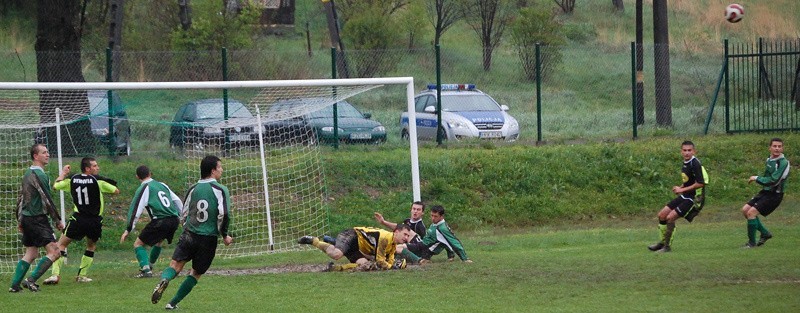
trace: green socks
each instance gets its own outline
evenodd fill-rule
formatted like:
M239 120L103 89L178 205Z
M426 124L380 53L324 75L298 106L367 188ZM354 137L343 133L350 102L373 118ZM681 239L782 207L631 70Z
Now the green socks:
M169 303L173 305L177 305L183 298L190 293L193 288L197 283L197 279L194 276L188 275L179 288L175 296L171 299Z
M755 219L748 219L747 222L747 228L748 242L753 245L757 244L756 243L756 233L758 229L759 222L757 218Z
M48 258L47 256L40 258L39 263L38 261L37 266L33 272L30 277L31 278L30 280L34 282L38 280L53 264L53 261Z
M756 217L755 220L757 224L757 229L762 235L763 236L765 234L770 234L770 233L763 225L758 217Z
M12 280L11 287L18 286L29 269L30 267L30 263L20 259L16 267Z
M176 270L175 269L171 267L167 267L162 273L161 277L162 279L171 280L175 278L177 274Z
M153 246L151 249L150 255L149 258L149 263L151 264L155 264L157 261L159 257L162 250L163 249L159 246Z
M402 256L413 263L416 264L420 262L421 258L416 255L410 251L408 249L404 248L401 253Z
M145 247L141 246L134 248L134 250L140 269L144 269L146 265L149 269L149 264L150 264L147 252Z

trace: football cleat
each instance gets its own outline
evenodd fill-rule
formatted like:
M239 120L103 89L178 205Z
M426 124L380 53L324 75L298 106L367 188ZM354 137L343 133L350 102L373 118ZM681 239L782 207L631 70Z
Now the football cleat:
M163 294L163 293L168 286L169 284L169 280L163 279L162 279L155 288L152 294L151 300L153 304L157 304L161 298Z
M36 283L26 279L21 282L21 286L28 289L33 292L37 292L39 291L39 287Z
M757 244L755 245L760 246L764 245L765 242L773 237L774 236L770 233L766 233L768 234L762 234L760 239L757 243Z
M333 237L326 235L325 234L322 238L323 241L330 244L335 245L336 241L337 240Z
M664 243L661 242L648 246L648 249L651 251L658 251L662 249L665 246Z
M56 275L53 275L44 280L43 283L46 285L54 285L58 284L60 280L60 276Z
M312 244L313 242L313 237L311 236L303 236L298 239L298 243L301 244Z
M17 293L21 291L22 291L22 287L18 285L16 285L11 287L10 286L9 292L12 293Z
M153 272L148 270L149 271L141 271L136 275L133 277L138 278L149 278L154 276Z
M757 244L756 243L748 242L741 248L745 249L756 248L757 246Z
M178 306L176 305L170 304L172 303L167 303L165 307L166 310L174 310L178 309Z
M407 267L407 263L406 260L401 258L396 260L395 261L391 269L404 269Z
M671 247L667 245L662 245L664 246L655 252L660 253L666 253L671 252Z
M86 283L91 282L94 280L86 276L77 276L76 278L76 282L82 283Z

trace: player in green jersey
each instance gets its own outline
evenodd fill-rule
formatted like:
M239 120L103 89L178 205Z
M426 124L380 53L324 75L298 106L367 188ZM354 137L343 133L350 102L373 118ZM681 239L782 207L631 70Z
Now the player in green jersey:
M44 173L43 169L49 162L49 153L47 147L41 144L34 144L30 150L32 165L24 173L16 213L18 228L22 235L22 243L25 248L25 252L16 267L9 292L18 292L22 289L21 285L35 292L39 290L39 286L35 283L60 256L53 231L48 218L49 217L60 231L64 229L64 223L61 221L50 193L50 178ZM23 281L23 278L29 269L31 264L39 254L40 247L45 247L47 253L45 257L41 257L30 277Z
M201 178L195 185L189 188L185 199L183 212L184 230L180 237L168 268L163 271L160 281L152 293L151 300L154 304L158 303L169 283L183 268L186 262L192 260L192 269L175 294L165 308L169 310L175 309L180 301L191 292L201 276L208 270L215 256L218 238L222 236L224 245L230 245L234 239L229 235L230 211L230 194L227 188L218 182L222 175L223 169L221 160L217 156L208 155L202 159L200 166Z
M58 190L67 191L71 194L74 206L74 212L67 223L64 233L60 238L58 242L61 255L66 257L66 249L72 241L79 241L86 237L87 241L86 249L81 259L80 266L76 280L78 282L91 282L92 278L86 277L88 268L92 265L98 241L102 235L102 215L104 211L104 199L101 193L119 194L119 188L105 181L97 179L100 168L95 158L86 157L81 160L81 173L73 175L68 179L64 178L70 173L70 165L66 166L56 181L54 188ZM53 275L45 281L45 284L57 284L60 280L60 270L63 263L63 257L53 264Z
M434 255L441 253L443 250L452 251L463 261L469 263L473 263L468 257L462 243L454 234L444 219L445 209L440 205L434 205L431 209L430 217L431 215L432 224L428 229L421 242L411 243L407 244L406 248L416 255L424 259L429 260Z
M747 229L748 241L743 248L751 248L762 245L774 236L763 225L758 217L759 213L766 217L774 211L781 203L784 193L785 182L790 170L790 164L783 154L784 147L782 138L773 138L770 142L770 156L766 162L766 168L763 175L749 177L748 183L755 182L762 186L762 190L743 206L742 212L747 221ZM756 236L756 232L760 232L761 236L758 242L755 241Z
M410 210L410 217L404 220L403 223L409 225L414 232L413 238L408 242L413 243L421 242L423 237L426 233L427 229L422 219L424 214L425 206L422 201L416 201L412 203ZM399 244L397 254L399 254L411 264L423 264L428 262L428 260L421 258L407 249L405 244ZM375 211L374 216L377 222L393 230L397 224L389 221L386 221L381 213ZM449 260L454 260L456 254L448 248L446 249Z
M182 201L166 184L152 179L150 169L143 164L136 168L136 176L142 182L134 195L129 209L126 229L119 240L123 243L134 227L142 212L146 210L151 219L150 223L142 230L133 245L135 254L140 266L140 271L136 278L153 277L152 266L157 260L161 251L161 245L164 240L171 244L179 223L179 217L183 207ZM144 245L152 246L149 256Z

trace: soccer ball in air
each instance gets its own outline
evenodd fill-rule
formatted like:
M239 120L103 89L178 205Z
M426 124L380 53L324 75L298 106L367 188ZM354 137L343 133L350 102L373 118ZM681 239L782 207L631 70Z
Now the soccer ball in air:
M735 23L739 22L743 18L744 12L744 7L738 4L731 4L726 7L725 14L725 16L728 22Z

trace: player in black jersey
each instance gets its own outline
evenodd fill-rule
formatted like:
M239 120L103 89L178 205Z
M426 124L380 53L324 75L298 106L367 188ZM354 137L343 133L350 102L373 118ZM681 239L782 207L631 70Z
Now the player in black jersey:
M101 236L102 230L102 216L104 209L104 201L102 193L111 193L116 194L120 192L117 187L103 180L97 180L100 168L94 158L86 157L81 160L81 173L72 176L68 179L63 178L71 172L68 164L57 179L54 188L60 190L70 192L74 204L73 213L68 222L65 230L58 242L62 257L66 255L66 249L72 241L87 238L87 245L84 255L82 256L76 282L91 282L92 280L86 276L87 270L92 265L97 242ZM53 275L45 283L57 283L60 279L60 268L63 263L63 258L53 264Z
M661 240L658 243L648 246L648 250L660 252L670 252L672 239L675 228L675 221L680 217L686 218L694 208L694 203L696 194L696 190L705 186L705 182L701 163L695 156L696 151L694 143L687 140L682 143L681 148L681 154L683 159L683 163L681 171L682 185L678 186L673 186L671 190L677 196L660 210L658 214L660 236Z
M410 211L410 217L404 220L403 224L409 225L415 234L409 243L417 243L422 241L422 237L426 234L427 229L422 219L424 214L425 206L422 201L416 201L412 203ZM415 264L427 262L428 260L420 258L416 252L408 249L406 244L400 244L398 247L397 255L398 253L411 263ZM381 213L375 212L374 215L375 219L381 224L393 230L398 224L385 220ZM451 249L446 249L449 260L454 260L455 254Z

